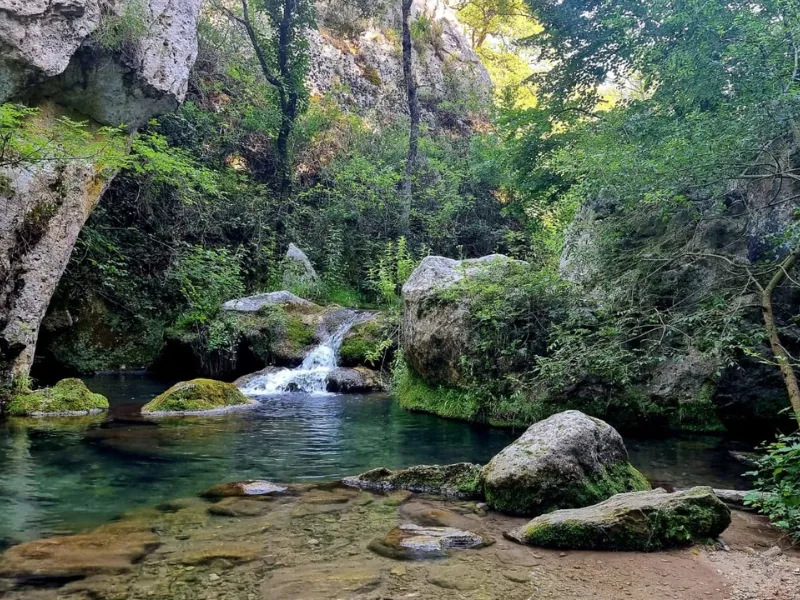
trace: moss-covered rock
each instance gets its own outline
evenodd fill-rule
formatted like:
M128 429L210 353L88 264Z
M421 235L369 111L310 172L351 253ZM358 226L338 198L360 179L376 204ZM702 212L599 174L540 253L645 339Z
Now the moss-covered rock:
M183 415L217 413L256 406L257 402L243 394L232 384L206 379L196 379L191 381L178 383L143 407L142 413L148 415Z
M385 319L380 316L354 325L345 338L339 352L339 362L342 366L349 367L366 366L379 367L383 361L392 359L390 355L394 347L394 343L384 330Z
M599 504L581 509L561 510L538 517L527 524L509 533L509 537L522 543L558 549L648 551L664 549L717 538L731 523L730 510L716 496L711 488L700 487L670 494L661 489L650 491L617 495Z
M481 466L469 463L459 463L450 465L423 465L395 471L384 468L378 468L355 477L349 477L342 480L345 485L365 489L383 491L406 490L418 493L425 493L465 499L480 498L482 494L480 477Z
M80 379L64 379L51 388L46 388L34 391L23 391L13 395L8 407L8 413L13 416L78 416L102 412L109 408L109 402L103 395L92 393Z
M628 461L628 455L621 436L609 424L576 411L567 411L553 416L530 427L519 439L495 456L481 472L487 502L496 509L513 514L536 516L556 509L582 507L600 502L616 494L650 489L648 482Z

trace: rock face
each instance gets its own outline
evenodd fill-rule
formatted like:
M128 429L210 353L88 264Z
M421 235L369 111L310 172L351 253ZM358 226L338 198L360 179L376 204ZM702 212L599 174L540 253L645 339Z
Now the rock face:
M318 279L317 274L309 259L304 252L291 242L283 261L283 281L284 285L291 288L298 287L303 288L314 284Z
M12 396L8 409L9 414L13 416L84 416L108 410L109 406L108 401L103 395L92 393L80 379L64 379L51 388L46 388L32 392L22 393Z
M556 509L582 507L597 503L619 493L646 490L650 488L646 480L628 461L628 454L621 437L615 429L606 423L577 411L567 411L553 416L532 426L515 442L500 452L483 468L482 478L486 500L495 509L512 514L536 516Z
M436 296L464 279L513 260L501 255L492 255L483 258L459 261L447 258L434 256L425 258L403 286L402 293L404 307L402 327L403 335L403 356L416 373L431 385L441 384L455 386L462 382L461 357L470 343L470 332L466 322L468 314L466 303L462 301L440 302Z
M619 494L599 504L580 509L562 510L538 517L527 524L509 533L509 537L522 543L558 549L593 550L654 551L716 538L731 524L731 512L715 495L711 488L700 487L670 494L662 489L644 492Z
M115 51L104 49L90 36L102 26L103 19L115 19L123 8L123 0L0 0L0 102L21 101L40 108L41 126L69 111L76 111L101 124L138 126L157 114L175 108L184 97L190 71L197 53L196 25L201 0L143 0L142 34ZM0 282L0 411L12 380L29 372L40 324L56 286L66 266L78 234L109 182L110 174L88 160L5 167L0 170Z
M480 466L468 463L459 463L450 465L421 465L402 470L394 471L384 468L378 468L355 477L344 478L342 482L347 486L384 492L399 490L405 490L417 493L435 494L449 497L469 499L481 497Z
M0 48L5 49L0 66L0 81L0 103L23 95L28 99L47 97L57 98L58 102L103 124L140 126L153 116L176 108L185 96L189 73L197 54L196 29L200 0L143 0L135 15L141 22L136 25L143 33L120 42L120 48L104 48L92 38L106 22L124 18L126 0L62 0L58 2L11 0L1 0L0 5Z
M370 2L370 19L362 18L357 9L344 7L341 2L326 1L318 3L318 18L321 30L312 32L310 39L311 61L309 88L313 95L332 94L345 104L349 104L362 112L376 112L382 114L406 114L407 110L398 32L401 24L400 8L398 3L383 3L383 9ZM488 73L471 47L453 9L442 0L414 0L411 11L413 21L422 19L427 25L428 36L419 36L414 46L417 81L425 94L423 98L423 117L430 122L434 118L431 106L444 100L459 102L475 100L478 105L487 106L491 96L492 84Z
M197 379L187 382L178 383L146 405L142 409L142 414L155 416L176 415L216 414L229 411L250 408L257 406L257 402L245 396L232 384L206 379Z

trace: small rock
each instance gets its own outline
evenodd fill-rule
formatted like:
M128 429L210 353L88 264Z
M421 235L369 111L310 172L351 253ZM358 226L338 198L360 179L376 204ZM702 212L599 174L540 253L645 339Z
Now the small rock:
M407 570L405 567L401 566L396 566L391 569L390 574L397 577L402 577L406 575L407 574Z
M320 544L320 542L318 539L312 538L313 539L309 539L307 543L312 546L315 546Z
M221 578L220 577L219 575L215 573L210 573L208 579L213 582L216 581L217 581Z
M783 554L782 549L778 546L774 546L761 553L761 556L765 558L775 558Z

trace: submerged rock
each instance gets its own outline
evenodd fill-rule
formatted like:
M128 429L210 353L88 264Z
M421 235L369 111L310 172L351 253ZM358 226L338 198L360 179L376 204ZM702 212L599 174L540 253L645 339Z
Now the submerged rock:
M54 537L13 546L4 553L0 562L0 576L24 580L28 579L42 582L84 577L97 574L118 573L127 571L159 545L159 537L138 523L122 523L105 526L85 534Z
M553 416L532 426L516 441L496 455L483 469L482 478L486 500L494 508L512 514L536 516L556 509L589 506L619 493L651 489L648 482L628 461L628 454L621 437L615 429L606 423L577 411L567 411Z
M55 386L34 391L19 393L13 396L8 407L9 414L13 416L81 416L95 414L109 409L109 402L103 395L92 393L80 379L66 379L58 382Z
M209 498L221 498L251 496L261 496L277 494L287 491L287 487L278 485L264 480L246 480L248 481L232 482L216 485L203 492L202 496Z
M340 393L344 394L355 393L367 393L377 391L384 389L380 381L379 375L375 371L362 367L354 368L337 368L330 372L327 377L327 391L334 393Z
M206 379L196 379L191 381L178 383L143 407L142 413L146 415L179 415L212 414L256 406L258 403L244 395L232 384Z
M395 471L384 468L375 469L355 477L347 477L342 480L344 485L364 489L380 491L408 490L412 492L433 494L464 499L477 498L481 496L481 485L480 481L481 467L470 463L458 463L450 465L423 465Z
M403 524L393 529L384 537L372 541L368 547L375 553L385 557L402 560L408 560L447 556L449 549L470 549L479 548L489 545L494 541L471 532L449 527L427 527L411 524Z
M579 509L561 510L540 516L523 526L508 533L508 537L522 543L558 549L650 551L679 546L715 538L731 524L730 510L717 497L711 488L699 487L682 492L668 493L662 489L643 492L620 494L597 505Z

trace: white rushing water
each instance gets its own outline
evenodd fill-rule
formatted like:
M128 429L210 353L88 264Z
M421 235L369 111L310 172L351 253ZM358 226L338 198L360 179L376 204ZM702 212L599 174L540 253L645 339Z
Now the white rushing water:
M364 319L366 315L348 311L332 332L328 332L322 343L310 350L299 367L292 369L283 369L251 379L241 390L245 395L272 395L290 392L301 392L311 394L326 394L328 374L337 367L338 352L346 335L355 324Z

